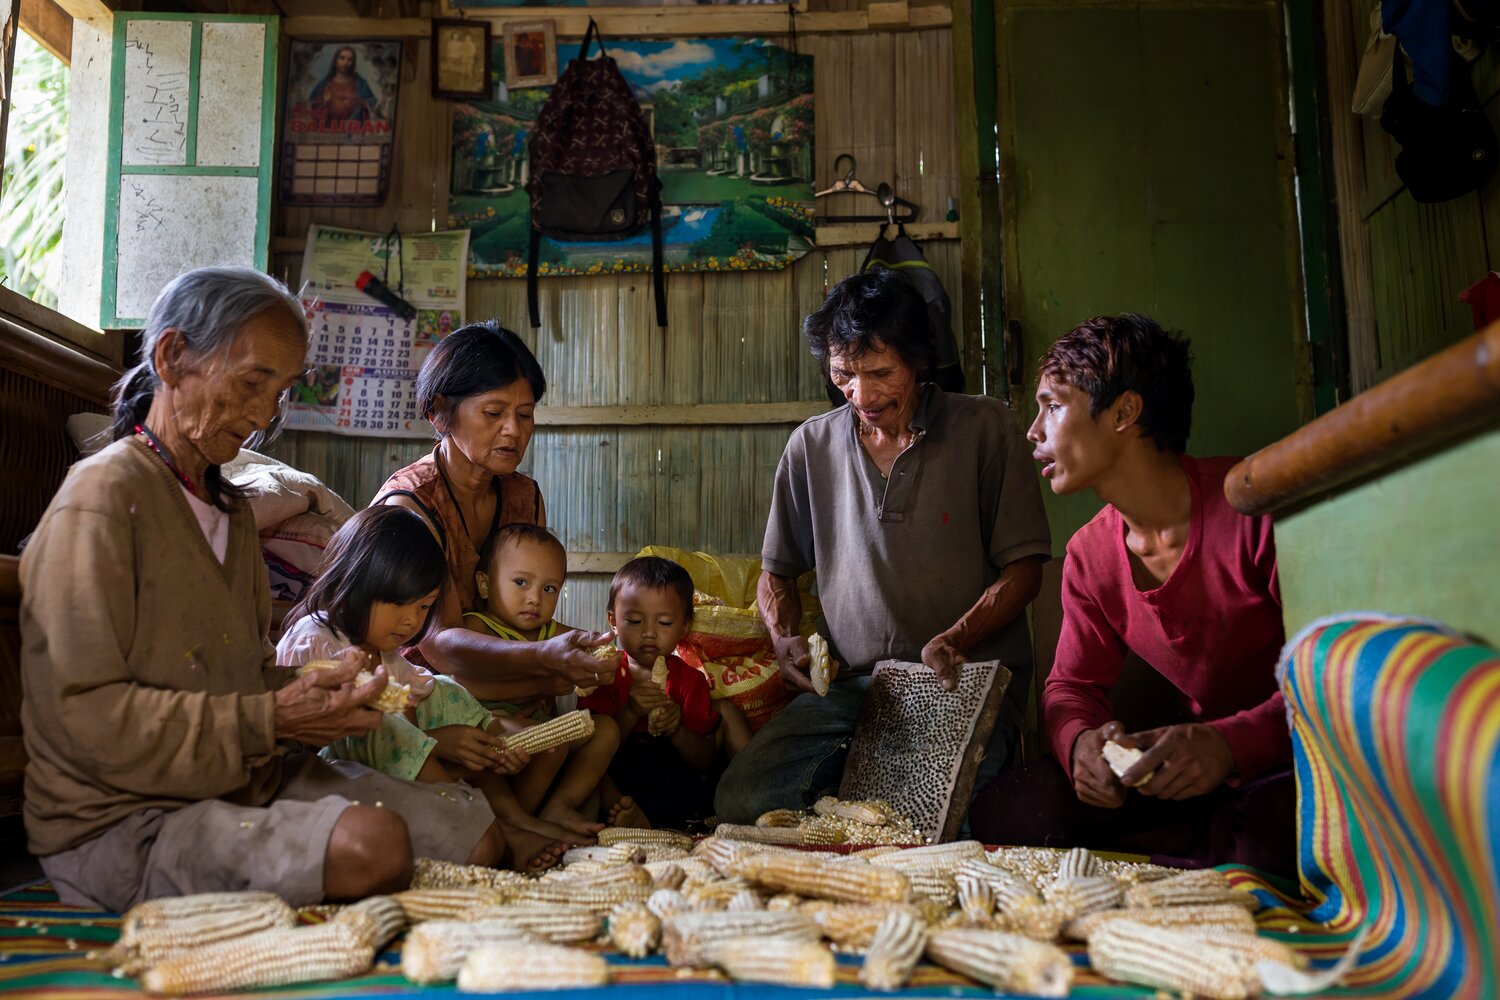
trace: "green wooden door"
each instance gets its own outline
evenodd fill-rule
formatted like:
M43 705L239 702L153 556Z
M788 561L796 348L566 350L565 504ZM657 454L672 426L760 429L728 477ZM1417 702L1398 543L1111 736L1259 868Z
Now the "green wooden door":
M1020 412L1032 417L1035 360L1051 342L1087 316L1142 311L1192 338L1197 396L1190 449L1195 455L1246 454L1292 431L1311 411L1280 11L1274 4L1002 2L997 20L1007 322L1020 333L1025 360ZM1057 552L1100 505L1092 494L1059 499L1044 486Z

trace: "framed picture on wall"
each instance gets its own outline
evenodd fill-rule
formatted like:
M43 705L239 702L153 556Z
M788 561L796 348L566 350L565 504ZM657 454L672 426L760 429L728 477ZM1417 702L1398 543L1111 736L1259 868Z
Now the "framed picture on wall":
M506 86L510 89L547 86L555 83L558 77L555 23L552 19L532 22L511 22L504 25L503 56Z
M491 27L489 22L452 19L434 19L432 23L432 88L435 96L454 100L487 99L491 91Z

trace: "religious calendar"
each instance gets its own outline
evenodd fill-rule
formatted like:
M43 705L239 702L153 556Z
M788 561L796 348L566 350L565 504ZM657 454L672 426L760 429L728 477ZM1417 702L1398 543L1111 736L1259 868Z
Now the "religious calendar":
M288 428L385 437L431 437L431 426L416 407L415 381L422 362L441 338L463 323L468 231L420 234L400 238L313 225L304 257L302 301L310 323L309 372L293 389ZM410 322L358 289L355 283L362 271L368 271L401 293L418 311Z

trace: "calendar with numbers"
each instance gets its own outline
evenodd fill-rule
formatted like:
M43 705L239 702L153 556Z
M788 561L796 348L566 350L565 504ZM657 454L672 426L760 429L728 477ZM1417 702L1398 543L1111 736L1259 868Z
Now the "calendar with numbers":
M462 324L468 231L421 234L394 239L379 235L314 225L310 230L303 270L303 302L310 323L309 372L293 389L288 428L385 437L429 437L433 432L416 405L415 380L424 359L441 338ZM366 269L396 289L418 310L415 320L407 321L357 288L355 280Z

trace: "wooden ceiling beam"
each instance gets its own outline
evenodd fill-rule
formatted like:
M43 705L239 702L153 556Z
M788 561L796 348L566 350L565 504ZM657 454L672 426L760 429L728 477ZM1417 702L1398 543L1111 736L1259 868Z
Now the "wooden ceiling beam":
M66 65L71 65L73 17L51 0L21 0L19 15L20 26L45 49Z
M76 20L81 20L101 30L107 30L112 26L114 11L104 0L55 0L56 5Z

